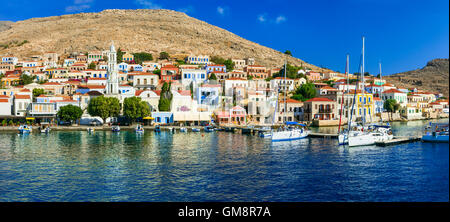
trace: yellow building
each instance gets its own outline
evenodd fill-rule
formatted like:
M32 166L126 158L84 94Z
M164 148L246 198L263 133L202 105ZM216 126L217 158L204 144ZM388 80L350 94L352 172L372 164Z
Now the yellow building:
M356 117L365 117L366 121L370 121L374 119L374 107L373 94L364 93L364 96L358 89L356 96L356 102L357 107L355 107L355 113Z
M123 54L122 59L124 62L130 62L134 60L134 58L133 54L126 52L128 53Z

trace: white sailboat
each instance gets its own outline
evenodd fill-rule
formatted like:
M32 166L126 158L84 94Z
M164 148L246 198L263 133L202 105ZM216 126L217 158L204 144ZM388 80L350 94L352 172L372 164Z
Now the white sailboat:
M272 130L271 135L271 139L273 142L276 141L287 141L300 139L304 138L308 136L310 132L311 131L307 130L306 125L295 122L286 122L285 119L285 113L287 109L287 90L285 90L285 95L284 102L285 108L283 114L283 121L286 125L282 127L275 130ZM284 74L284 82L286 82L286 63L285 61ZM277 99L277 103L275 109L274 118L277 111L278 103L278 97Z
M370 132L368 131L365 125L365 110L366 100L364 99L362 100L363 104L362 103L363 107L364 115L362 119L362 127L359 127L355 130L353 130L349 129L348 134L348 145L351 146L355 146L374 145L376 140L375 139L374 135ZM361 79L362 83L361 92L363 99L364 97L364 89L365 85L364 76L364 50L365 38L363 35L362 40L362 53L361 74ZM356 103L356 101L353 102ZM355 94L356 96L356 91Z

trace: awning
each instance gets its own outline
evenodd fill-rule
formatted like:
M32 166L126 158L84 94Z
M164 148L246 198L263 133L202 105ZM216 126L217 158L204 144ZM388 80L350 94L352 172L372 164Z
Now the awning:
M296 125L305 126L307 125L296 122L287 122L284 124L289 125Z
M180 122L187 121L211 121L211 112L175 112L174 115L174 121Z
M35 120L35 118L33 117L26 117L26 120Z
M145 117L142 119L149 120L154 120L156 118L150 117Z

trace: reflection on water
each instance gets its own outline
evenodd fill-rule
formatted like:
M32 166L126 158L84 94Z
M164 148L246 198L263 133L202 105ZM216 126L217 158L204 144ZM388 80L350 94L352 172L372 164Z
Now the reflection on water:
M18 135L14 133L2 133L0 140L0 201L448 201L448 144L414 143L382 148L374 146L351 148L338 146L337 141L332 139L310 138L285 142L273 142L258 137L224 132L202 133L175 133L146 131L143 135L125 131L117 133L99 131L92 134L85 132L52 132L47 135L37 133L29 135ZM399 123L393 123L394 131L406 135L423 128L423 124Z

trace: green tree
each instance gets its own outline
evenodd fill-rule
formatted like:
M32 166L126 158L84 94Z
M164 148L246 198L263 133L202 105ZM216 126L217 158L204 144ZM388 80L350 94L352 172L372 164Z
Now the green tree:
M89 103L87 111L92 116L98 116L103 119L104 124L108 117L115 117L119 115L120 111L120 103L118 99L113 97L109 97L99 96L100 97L93 98Z
M390 117L391 121L392 119L392 113L393 113L397 112L400 108L400 103L399 105L395 99L387 99L384 103L383 108L391 114Z
M122 58L125 53L125 52L121 50L121 49L120 47L117 51L117 57L116 61L117 59L117 63L122 63L123 59L122 61Z
M292 56L292 54L290 50L287 50L283 53L290 56Z
M133 122L138 118L142 118L150 115L150 109L148 105L145 101L142 101L140 97L130 97L124 99L124 103L123 112L124 116L125 116Z
M170 90L171 86L165 82L164 83L160 94L160 98L158 106L159 111L170 111L171 102L172 98L172 94Z
M37 76L25 75L27 74L22 74L20 77L19 83L22 85L26 85L32 83L33 81L36 77Z
M286 64L286 77L289 78L294 79L301 78L305 78L306 80L306 76L305 75L301 73L299 75L298 71L304 68L296 66L289 65L291 64ZM276 73L272 76L273 78L278 77L284 77L284 67L285 66L281 67L280 71Z
M88 65L88 69L90 69L95 70L96 68L96 64L93 62L92 62Z
M57 114L58 118L64 121L68 122L70 121L71 123L81 118L83 112L80 107L72 105L69 104L69 105L64 106L60 107L60 108Z
M225 60L224 58L217 56L212 56L210 60L212 62L216 64L223 65L225 65L228 72L233 71L235 64L231 59L229 59Z
M215 74L213 73L211 73L210 77L209 75L209 80L217 80L217 78Z
M157 74L160 75L161 74L161 70L159 69L157 69L153 71L153 74Z
M44 89L40 88L34 88L32 92L33 94L33 96L34 98L39 96L43 94L45 94L45 93Z
M254 77L252 75L248 75L247 78L247 80L253 80Z
M303 84L295 90L294 95L290 98L294 99L304 101L315 97L317 92L316 93L316 89L313 83L307 83Z
M224 61L223 65L227 66L226 67L228 73L229 72L233 71L235 64L231 59L228 59Z
M139 52L141 53L133 53L135 63L137 64L141 64L142 66L142 62L148 61L152 61L153 59L153 58L152 54L144 52Z
M161 52L159 56L159 59L169 59L170 57L169 53L165 52Z

